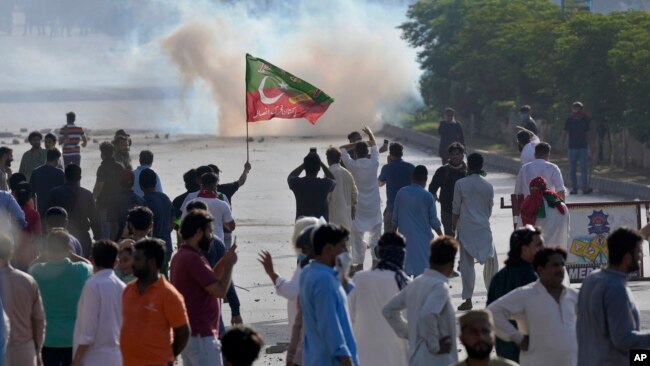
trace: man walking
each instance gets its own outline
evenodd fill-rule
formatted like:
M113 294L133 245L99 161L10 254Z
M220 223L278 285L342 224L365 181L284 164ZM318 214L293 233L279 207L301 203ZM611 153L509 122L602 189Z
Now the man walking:
M395 197L400 189L411 184L412 180L414 167L413 164L403 161L403 147L398 141L390 144L389 150L388 163L382 167L378 180L379 187L386 186L386 207L383 214L384 224L384 232L395 231L396 227L392 224L392 217Z
M125 285L114 273L114 268L117 263L118 247L113 241L101 240L93 244L91 257L93 264L94 274L86 282L82 291L77 308L77 319L75 324L73 340L74 347L73 366L109 366L122 364L122 357L119 345L119 339L122 322L122 295Z
M448 152L448 148L452 143L457 142L464 146L465 142L464 135L461 123L455 119L455 110L449 107L444 110L444 120L440 121L438 131L440 137L439 150L439 155L442 161L442 165L447 164L449 159Z
M384 316L395 332L400 338L408 339L409 347L409 366L446 365L457 362L456 331L456 319L449 292L448 278L453 273L454 261L459 245L455 239L447 236L436 238L431 244L428 269L388 302L384 307L383 312ZM406 310L407 321L403 318L401 311Z
M452 228L457 234L460 244L460 270L462 278L462 298L466 301L459 306L458 310L471 310L473 306L471 299L473 295L475 282L475 260L484 265L483 276L487 289L492 277L498 270L498 261L492 238L492 234L489 221L492 212L494 192L492 185L483 177L487 174L483 171L483 156L477 153L473 153L468 156L468 176L457 181L454 190Z
M39 286L42 296L46 319L46 327L44 345L42 351L42 359L45 366L71 365L73 352L73 334L77 313L77 305L86 280L92 275L92 267L85 262L71 262L69 258L70 246L70 237L63 229L53 229L48 236L45 248L47 258L47 262L34 264L29 271Z
M33 171L31 176L30 183L32 190L36 195L36 207L41 217L43 218L48 207L47 205L50 192L55 188L64 184L65 183L64 172L62 169L58 168L59 161L61 154L58 149L54 148L46 151L47 156L46 163Z
M379 154L374 135L368 126L362 130L369 136L369 143L361 141L355 145L356 156L353 161L344 145L340 150L343 162L353 175L359 194L351 231L352 235L351 252L352 257L353 271L362 271L367 246L370 246L374 266L376 259L374 249L381 234L382 223L381 202L377 177L377 172L379 165ZM364 241L365 234L369 234L369 242Z
M219 337L219 321L221 314L221 300L226 294L231 284L232 272L237 259L236 244L233 244L220 261L212 268L201 253L208 250L213 239L212 234L212 218L206 210L193 210L184 218L181 228L183 243L174 257L170 265L170 277L172 283L184 297L192 333L186 348L182 353L183 364L187 366L222 365Z
M499 357L495 357L491 355L495 340L494 326L491 313L487 310L474 310L469 311L459 318L459 322L461 333L460 340L465 348L467 355L467 359L452 366L459 366L478 365L485 366L517 366L517 363Z
M224 238L224 227L226 227L233 232L237 226L228 203L218 198L219 196L217 191L218 177L215 173L210 172L204 174L201 178L201 189L196 199L197 200L205 203L212 218L212 223L214 235L221 241L223 242ZM184 210L183 221L187 214L186 207L183 207Z
M577 101L572 104L571 114L565 122L564 129L561 139L564 146L568 146L568 157L570 165L571 189L571 194L578 194L577 168L577 164L580 164L581 174L581 183L584 194L590 194L594 190L589 186L590 162L591 144L593 140L593 131L590 127L591 119L588 114L584 112L584 106L581 102ZM565 145L567 141L568 136L568 145Z
M63 146L63 152L64 166L73 163L79 166L81 161L80 150L80 145L85 148L87 145L87 138L82 127L75 125L76 116L74 112L68 112L66 115L67 124L59 130L59 144Z
M564 199L565 193L564 183L561 171L557 165L550 162L551 146L545 142L541 142L535 146L535 160L522 166L516 178L515 190L515 194L522 194L526 196L530 194L530 184L532 180L539 176L543 177L548 184L548 188L558 194Z
M11 266L11 262L14 250L13 244L9 237L4 234L0 234L0 277L2 293L2 303L10 324L10 331L6 346L5 361L7 365L15 365L36 366L42 364L41 355L45 326L45 315L38 285L32 276L24 272L17 270Z
M578 343L578 366L588 366L593 365L614 366L628 364L630 349L650 349L650 332L641 328L639 312L633 296L627 285L627 275L639 270L643 255L641 246L643 239L636 230L628 228L618 228L607 237L608 264L606 268L594 271L583 282L578 301L577 339ZM644 227L644 234L648 230Z
M318 366L332 366L336 365L351 366L359 366L355 341L349 315L346 292L351 289L346 275L347 269L342 268L341 258L347 254L347 245L348 233L347 229L331 224L326 224L317 228L314 234L313 244L315 257L313 261L303 269L300 279L300 304L303 316L304 338L303 365ZM338 271L333 268L338 266Z
M164 240L166 244L166 259L163 268L163 273L167 273L168 265L172 255L173 250L171 233L173 232L174 218L175 214L173 204L167 195L157 190L156 186L159 180L157 174L152 170L147 168L141 171L139 185L144 194L143 197L147 207L151 210L154 216L154 223L152 233L153 237Z
M124 366L159 365L170 365L185 348L190 335L190 330L183 297L160 273L165 255L164 242L158 239L143 239L135 243L135 252L133 264L134 274L138 279L127 284L123 294L122 309L123 319L120 337L120 347L122 354Z
M289 187L293 192L296 200L296 219L302 216L317 217L323 217L327 220L329 219L328 210L328 204L331 193L334 189L336 184L335 177L323 163L315 151L311 151L308 155L304 157L303 163L291 172L287 179ZM325 178L318 178L317 174L322 167ZM299 177L299 176L304 169L305 177Z
M508 253L508 257L505 262L505 267L497 272L493 278L488 289L487 306L515 289L528 284L537 280L537 276L532 266L535 255L539 250L543 248L544 243L542 238L541 231L538 227L525 226L515 230L510 237L510 249ZM506 358L515 362L519 362L519 348L517 344L513 342L507 342L500 339L496 339L496 353L500 356ZM515 322L511 321L512 326L516 326Z
M134 192L142 198L145 194L140 186L140 175L143 170L148 169L153 170L152 167L154 157L153 153L149 150L142 150L139 155L139 161L140 165L135 169L134 174ZM158 175L156 175L155 192L163 192L162 186Z
M358 194L357 186L351 173L340 165L341 159L341 154L339 150L331 146L326 152L327 159L330 172L334 175L336 184L331 194L328 207L329 215L329 222L334 224L341 225L350 231L355 214Z
M535 121L531 115L531 105L522 105L520 108L520 126L536 135L540 134L539 133L537 125Z
M449 159L447 163L437 169L428 187L429 192L440 202L441 212L441 221L446 235L456 236L452 229L452 221L453 201L455 185L456 181L466 176L467 167L464 161L464 146L459 143L451 143L448 148ZM438 195L438 189L440 192Z
M405 270L409 275L417 276L423 273L428 267L429 249L433 236L432 229L440 236L442 235L441 224L437 216L435 202L432 195L424 188L428 179L428 172L426 166L418 165L412 173L412 184L399 190L396 196L392 215L392 224L405 237L407 245L406 251Z
M93 190L93 196L96 200L102 226L102 238L106 239L110 237L111 233L111 227L108 218L108 210L115 197L120 193L120 180L125 169L123 165L115 160L114 155L115 148L110 142L104 141L99 146L101 154L101 162L96 173L96 181Z
M552 365L557 366L572 366L577 364L578 348L576 333L576 310L579 293L574 289L562 285L565 272L566 250L560 247L547 247L540 250L534 257L533 265L539 277L538 281L516 289L487 306L494 316L497 336L506 341L513 342L519 346L521 363L525 365L538 366ZM511 324L510 319L517 319L523 325L518 328Z
M46 149L42 148L41 144L43 137L41 133L37 131L33 131L28 136L28 141L31 145L31 149L25 152L22 156L19 171L20 173L24 174L29 183L33 170L46 163Z

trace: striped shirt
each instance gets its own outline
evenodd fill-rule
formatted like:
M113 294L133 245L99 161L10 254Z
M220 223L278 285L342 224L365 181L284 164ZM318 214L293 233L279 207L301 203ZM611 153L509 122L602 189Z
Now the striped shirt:
M60 129L59 133L61 141L63 141L63 148L62 155L76 155L80 154L80 143L85 134L83 128L72 124L67 124Z

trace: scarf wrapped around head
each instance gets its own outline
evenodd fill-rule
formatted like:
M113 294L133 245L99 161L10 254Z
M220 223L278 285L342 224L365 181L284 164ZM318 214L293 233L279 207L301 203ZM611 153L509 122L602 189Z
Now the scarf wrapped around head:
M565 210L562 198L555 192L548 189L546 180L543 177L539 176L530 181L530 195L525 198L522 203L520 209L521 217L523 225L535 225L537 218L546 218L546 213L544 203L544 199L549 207L556 209L562 214L565 215Z
M377 246L377 255L380 259L380 260L376 268L378 269L394 271L395 273L395 279L400 290L401 290L408 285L408 277L403 270L405 255L406 251L404 247L392 245Z

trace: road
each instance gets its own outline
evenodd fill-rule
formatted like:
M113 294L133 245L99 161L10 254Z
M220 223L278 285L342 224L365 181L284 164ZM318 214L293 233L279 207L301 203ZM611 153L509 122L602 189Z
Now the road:
M292 192L288 189L286 178L290 171L300 164L310 147L316 147L322 156L328 146L342 144L345 140L330 138L282 138L266 137L263 142L251 142L250 151L252 170L246 183L233 198L233 211L237 224L236 234L239 246L239 258L234 275L234 281L244 289L238 289L243 319L262 333L268 346L288 341L289 335L287 324L286 301L275 294L273 286L255 258L262 249L272 252L277 272L286 277L293 273L295 262L294 252L289 242L295 210L295 203ZM237 180L242 170L246 155L243 139L226 139L208 136L196 137L172 137L168 139L155 139L151 133L147 138L135 135L131 153L136 166L138 152L142 149L151 149L155 155L153 167L160 175L165 192L172 198L183 192L182 173L188 169L202 164L215 163L223 171L221 175L222 183ZM487 179L495 188L495 203L491 223L500 264L505 260L512 226L512 218L509 210L499 208L500 197L508 197L514 186L514 175L492 171L487 166ZM96 144L92 144L82 152L83 186L91 188L94 183L94 174L99 164L99 152ZM644 328L650 327L650 296L646 291L650 286L647 282L637 282L631 284L641 310ZM416 165L421 164L427 166L431 175L439 165L439 158L406 145L404 159ZM477 265L476 271L475 308L481 308L486 301L486 291L481 277L482 269ZM617 197L597 195L584 196L578 195L569 197L569 202L606 201L617 200ZM457 306L462 302L460 277L450 280L453 306ZM262 365L284 365L284 354L265 354L257 364ZM228 305L224 305L224 320L229 324L230 318ZM23 150L15 149L14 156L20 156ZM648 253L645 249L644 260L648 261ZM382 199L385 199L385 190L381 189ZM385 162L385 154L380 159Z

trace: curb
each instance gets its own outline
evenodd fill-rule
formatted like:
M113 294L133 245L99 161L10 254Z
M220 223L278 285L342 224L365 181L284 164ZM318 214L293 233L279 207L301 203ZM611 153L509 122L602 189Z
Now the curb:
M597 177L591 177L591 186L600 193L616 195L631 199L650 199L650 186L636 183L622 182L613 179ZM424 133L415 131L390 124L385 124L382 129L382 133L395 139L412 144L427 150L437 151L440 141L438 137ZM492 168L515 175L517 175L520 168L520 164L519 160L505 156L498 155L485 150L467 148L467 152L477 152L483 155L485 164ZM563 171L563 176L568 176L568 172Z

